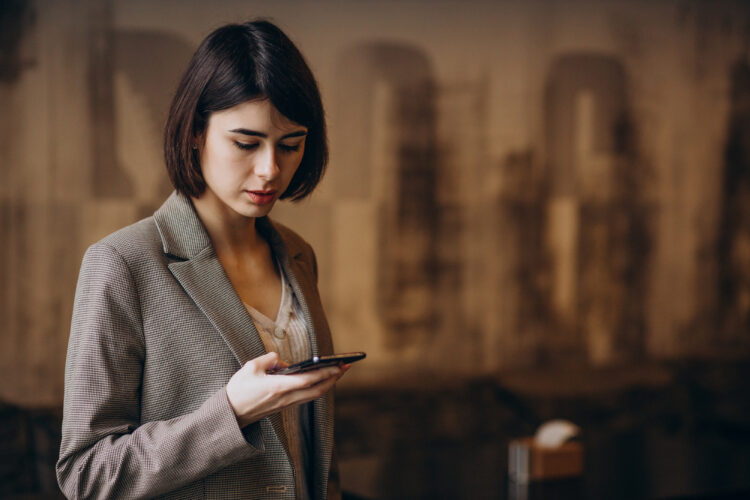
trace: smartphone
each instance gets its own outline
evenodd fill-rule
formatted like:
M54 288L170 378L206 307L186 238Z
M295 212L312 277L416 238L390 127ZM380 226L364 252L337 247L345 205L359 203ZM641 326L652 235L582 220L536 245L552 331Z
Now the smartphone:
M266 371L270 374L280 374L278 375L299 373L317 369L324 367L341 364L348 364L365 358L366 354L363 352L350 352L323 356L315 356L304 361L293 364L285 368Z

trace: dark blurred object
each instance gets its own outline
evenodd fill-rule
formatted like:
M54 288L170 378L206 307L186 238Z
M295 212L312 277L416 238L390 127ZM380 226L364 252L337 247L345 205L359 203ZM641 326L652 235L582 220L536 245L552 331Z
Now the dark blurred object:
M708 493L704 495L696 495L664 498L656 499L659 500L746 500L750 498L750 488L749 490L721 493Z
M23 69L32 63L23 60L20 47L26 31L34 24L35 16L32 10L30 0L3 0L0 4L0 48L0 83L14 83L20 76Z
M518 483L527 483L531 481L545 480L581 476L584 470L583 453L583 448L580 442L571 441L554 448L538 446L531 437L512 440L509 445L509 476Z
M728 127L728 139L724 155L721 207L721 215L718 238L718 323L720 327L717 337L718 342L727 343L728 347L739 351L747 345L747 336L737 336L736 332L747 332L750 327L750 303L747 299L750 294L750 204L750 66L744 57L733 64L731 74L730 111Z
M582 443L575 441L567 441L556 447L545 447L537 444L534 437L526 437L510 441L509 447L509 465L508 500L515 500L581 500L584 495L584 486L582 477L584 470L584 456Z
M374 500L369 498L350 493L343 490L342 495L342 500Z
M532 370L473 380L443 380L435 376L384 381L383 386L339 392L337 398L337 437L343 489L372 499L431 499L474 500L507 498L513 490L508 478L508 443L516 437L531 435L545 421L556 418L569 419L585 430L580 440L586 452L582 482L564 481L534 487L534 492L547 495L550 488L568 494L580 487L583 493L577 498L620 500L664 498L695 495L711 498L709 494L750 490L750 396L746 389L746 380L750 379L750 361L718 362L700 361L666 362L601 369L584 366L562 370Z
M522 482L517 482L511 479L508 484L508 500L585 500L584 486L582 477L577 477L570 477Z
M0 499L23 499L48 500L64 498L58 488L55 473L55 467L60 445L62 416L60 410L24 409L11 405L0 403Z

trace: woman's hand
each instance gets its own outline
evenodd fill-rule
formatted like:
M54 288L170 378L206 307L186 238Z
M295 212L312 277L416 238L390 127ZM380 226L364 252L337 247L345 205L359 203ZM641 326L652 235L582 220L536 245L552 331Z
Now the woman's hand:
M284 375L269 375L265 371L286 366L277 353L271 352L248 362L230 378L226 388L228 398L241 428L290 406L306 403L322 396L331 389L339 378L349 369L350 365L327 367L296 374Z

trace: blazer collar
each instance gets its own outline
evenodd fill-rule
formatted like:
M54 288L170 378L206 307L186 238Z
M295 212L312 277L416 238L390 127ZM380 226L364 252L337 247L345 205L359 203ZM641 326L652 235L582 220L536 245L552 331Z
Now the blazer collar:
M154 214L154 219L161 237L164 253L182 259L191 259L211 245L211 241L190 200L184 195L174 192Z

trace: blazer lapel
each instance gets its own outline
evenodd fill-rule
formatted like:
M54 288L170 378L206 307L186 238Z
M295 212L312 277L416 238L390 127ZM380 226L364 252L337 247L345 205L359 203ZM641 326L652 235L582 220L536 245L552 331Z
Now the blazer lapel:
M211 246L192 259L169 264L169 269L198 307L221 335L240 365L267 352L250 318L214 252Z
M307 268L308 263L304 259L303 249L293 244L291 240L287 242L275 224L266 217L256 220L258 230L269 243L275 256L278 258L298 300L305 316L306 322L310 329L311 350L313 355L320 355L320 347L317 342L322 330L328 328L321 325L322 311L316 310L317 300L317 289L314 282L310 281L312 270ZM331 353L324 350L323 354ZM308 304L311 299L314 304Z
M220 334L240 365L267 352L250 317L220 263L206 231L188 198L174 192L153 216L160 234L165 254L176 260L167 266L189 296ZM320 300L315 279L314 263L305 258L304 249L295 244L296 238L283 238L282 225L278 228L266 217L257 220L258 228L267 240L278 258L301 306L310 329L310 339L313 355L332 354L331 337ZM313 402L315 474L313 480L313 496L322 497L326 478L329 469L333 442L333 396L329 394ZM269 419L288 456L289 447L280 412L270 416Z
M218 258L208 235L189 200L180 194L173 193L158 211L153 215L162 239L165 254L175 257L180 260L168 264L169 269L196 305L216 329L225 341L240 366L250 360L263 355L267 352L252 320L246 310L225 272ZM269 417L276 433L289 455L288 440L283 428L281 413L276 413Z
M313 355L333 354L330 332L326 321L315 280L315 272L312 261L306 259L302 248L295 247L285 241L280 230L267 218L257 220L258 226L271 245L274 252L279 258L302 309L310 329L310 338ZM330 467L334 439L333 432L333 397L331 393L313 401L314 443L314 452L313 497L318 498L325 498L325 485ZM290 237L288 241L293 241Z
M155 221L161 235L165 254L176 257L176 261L168 265L169 269L187 293L224 339L240 365L251 359L263 355L266 351L252 321L227 276L215 252L208 235L194 210L190 201L184 196L174 193L154 215Z

